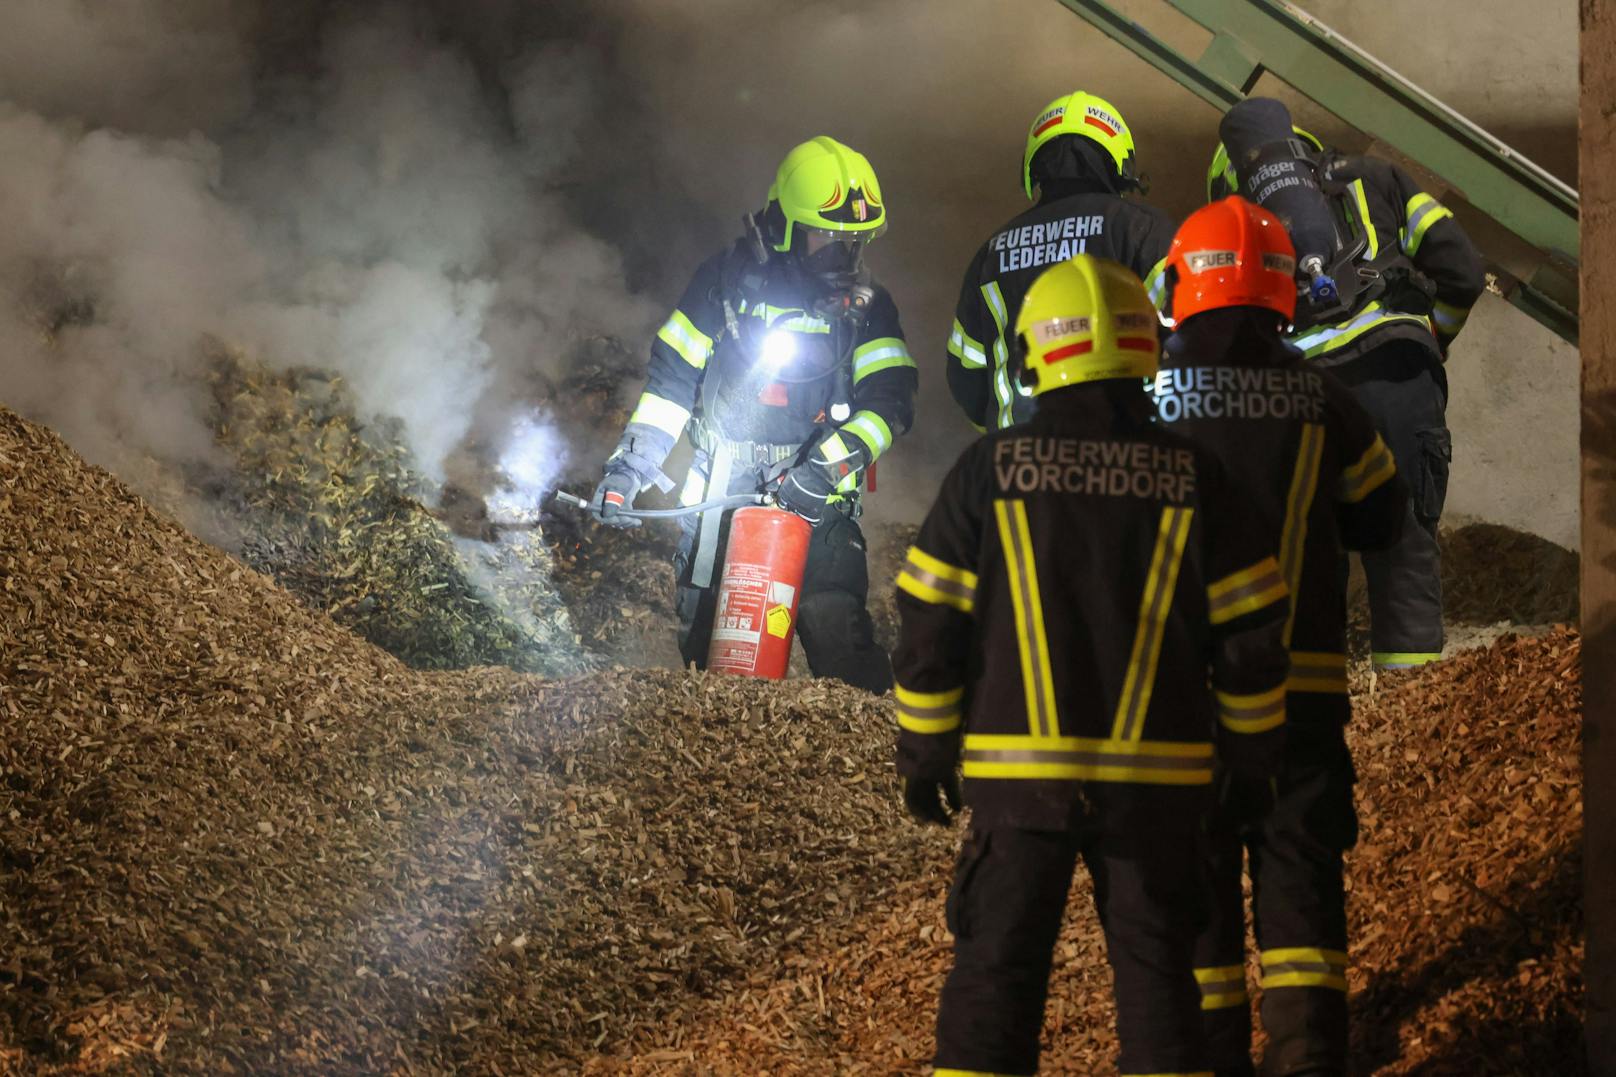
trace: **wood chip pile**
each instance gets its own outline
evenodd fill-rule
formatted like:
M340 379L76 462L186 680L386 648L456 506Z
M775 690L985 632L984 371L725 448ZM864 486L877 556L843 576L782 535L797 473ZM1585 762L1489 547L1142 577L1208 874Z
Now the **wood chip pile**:
M55 436L0 409L0 927L0 1071L63 1073L159 1067L169 1072L562 1072L657 1029L691 1023L687 1013L726 984L891 901L894 888L944 853L946 837L918 841L900 817L891 772L891 704L826 681L769 685L673 672L622 672L552 682L500 670L419 673L303 606L277 586L158 517L105 473L82 464Z
M1580 1070L1580 944L1579 638L1564 627L1536 639L1511 639L1423 672L1404 676L1373 700L1360 700L1352 739L1361 777L1362 836L1350 869L1355 1073L1444 1075L1568 1075ZM594 1073L919 1073L932 1052L932 1020L950 949L941 911L952 864L941 855L870 918L852 925L835 924L822 947L786 957L784 970L766 966L715 1005L703 1026L668 1032L635 1055L595 1063ZM1081 873L1056 954L1042 1072L1081 1075L1114 1073L1110 981L1087 878Z
M755 683L673 672L607 672L554 682L499 669L417 672L305 606L271 581L187 535L43 430L0 409L0 929L0 1072L361 1073L920 1073L949 942L941 920L953 836L904 822L890 769L892 704L828 682ZM1355 725L1365 835L1353 862L1355 1052L1366 1073L1574 1073L1578 978L1577 637L1563 628L1380 683ZM1083 882L1059 948L1050 1016L1049 1073L1110 1072L1108 981Z

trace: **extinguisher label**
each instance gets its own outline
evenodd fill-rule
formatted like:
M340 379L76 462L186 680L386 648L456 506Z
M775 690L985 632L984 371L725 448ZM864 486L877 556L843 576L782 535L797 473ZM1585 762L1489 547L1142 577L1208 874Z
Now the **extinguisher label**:
M766 621L768 633L773 637L785 639L791 630L791 615L789 605L777 605L768 610Z
M771 581L769 588L769 601L774 604L789 608L795 603L796 588L790 584L779 581Z

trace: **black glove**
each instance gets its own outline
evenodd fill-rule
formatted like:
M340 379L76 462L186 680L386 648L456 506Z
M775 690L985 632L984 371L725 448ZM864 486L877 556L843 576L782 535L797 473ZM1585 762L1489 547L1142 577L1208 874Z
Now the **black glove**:
M1223 770L1218 780L1218 815L1225 825L1238 830L1261 823L1274 809L1278 796L1278 781L1273 774L1248 771L1229 768Z
M904 777L903 793L905 805L911 816L923 823L933 823L944 826L951 825L954 816L963 806L960 782L957 772L950 771L945 779Z
M780 506L817 525L825 514L828 496L834 491L836 481L830 474L826 466L816 461L810 460L785 472L775 495Z
M636 472L620 467L609 467L590 500L590 511L597 521L608 526L623 528L637 528L642 523L639 519L622 515L621 510L632 507L633 502L643 484Z

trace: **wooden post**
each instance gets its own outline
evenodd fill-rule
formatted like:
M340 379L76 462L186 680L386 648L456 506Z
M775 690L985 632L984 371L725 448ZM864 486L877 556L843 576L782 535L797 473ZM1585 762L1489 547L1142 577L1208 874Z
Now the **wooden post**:
M1616 1076L1616 207L1616 0L1581 0L1581 81L1579 185L1581 197L1582 537L1581 615L1583 639L1584 721L1585 923L1586 1043L1590 1072L1595 1077Z

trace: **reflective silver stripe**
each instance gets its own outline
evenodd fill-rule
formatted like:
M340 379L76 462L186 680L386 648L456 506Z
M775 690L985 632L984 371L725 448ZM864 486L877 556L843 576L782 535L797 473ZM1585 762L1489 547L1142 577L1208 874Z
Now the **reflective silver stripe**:
M1458 307L1438 301L1433 304L1432 319L1438 329L1449 336L1456 335L1461 328L1466 324L1470 313L1469 309Z
M965 760L974 762L1072 764L1091 766L1124 767L1134 769L1185 771L1203 770L1210 766L1211 752L1203 756L1175 756L1089 750L1031 749L994 749L972 748L968 744L962 756Z
M915 367L914 362L902 340L888 337L869 342L854 352L853 362L855 383L881 370L898 367Z
M1024 506L1019 502L996 500L995 505L1003 549L1020 619L1020 645L1023 652L1021 656L1028 705L1031 731L1036 735L1054 736L1059 732L1052 700L1046 694L1046 680L1043 673L1049 662L1048 653L1039 653L1043 637L1039 627L1037 604L1039 596L1035 580L1036 566L1031 563L1032 549L1030 535L1024 524Z
M1291 343L1305 352L1320 344L1357 329L1363 328L1387 316L1387 312L1376 303L1367 308L1347 323L1331 327L1323 327L1302 337L1294 338Z
M656 335L693 367L703 370L713 351L713 340L696 327L682 311L675 309Z
M913 560L905 561L904 571L918 583L943 593L964 600L967 604L974 603L974 589L959 581L942 576L920 567Z
M646 391L642 395L629 421L648 425L664 432L677 439L683 431L691 415L690 409Z
M1301 591L1301 580L1309 518L1316 493L1325 439L1323 425L1307 422L1303 427L1287 503L1280 562L1282 575L1291 594L1296 597ZM1284 630L1284 643L1289 644L1299 603L1293 599Z
M1212 613L1216 614L1226 608L1237 605L1244 600L1255 597L1283 582L1277 569L1220 595L1210 603Z
M890 428L880 416L870 411L859 411L840 429L850 432L861 439L870 450L872 460L879 456L892 446L892 436Z
M1142 737L1144 721L1153 687L1155 669L1165 632L1166 613L1176 587L1179 566L1193 513L1192 508L1166 507L1159 523L1158 537L1147 583L1151 590L1142 608L1123 698L1114 725L1114 734L1118 739L1137 740Z
M949 338L948 351L959 359L965 367L980 368L987 366L987 357L980 344L964 332L963 326L956 317Z
M1418 203L1408 214L1404 232L1404 251L1411 256L1416 254L1425 234L1429 228L1443 218L1453 216L1450 211L1430 195L1422 193L1410 200L1411 205Z
M999 405L998 428L1010 427L1013 420L1012 411L1014 395L1011 389L1008 370L1009 355L1005 335L1007 320L1007 309L998 283L994 281L982 286L981 291L995 321L997 334L992 346L996 368L995 389Z

